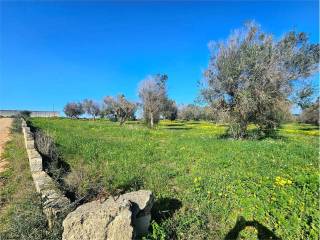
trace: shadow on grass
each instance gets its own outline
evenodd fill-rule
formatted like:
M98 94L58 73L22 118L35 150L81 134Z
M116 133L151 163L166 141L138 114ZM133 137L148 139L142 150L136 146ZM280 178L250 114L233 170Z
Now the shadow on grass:
M254 227L257 231L258 232L257 239L262 240L281 240L281 238L277 237L272 231L257 221L256 220L252 221L246 221L244 217L240 216L240 218L239 216L235 225L227 234L224 239L225 240L235 240L240 239L240 232L246 228L247 227Z
M165 127L162 129L171 130L190 130L193 128L189 127Z
M229 140L227 139L242 140L263 140L267 139L280 140L284 140L282 141L288 140L288 137L279 134L279 131L275 131L271 133L262 135L258 130L254 129L250 130L249 130L247 134L240 139L235 139L230 133L226 132L217 136L218 139L222 139Z
M185 124L183 123L172 123L168 124L164 124L164 126L169 127L183 126L185 126Z
M186 124L191 125L197 125L202 123L200 122L186 122Z
M127 125L142 125L145 123L141 121L128 121L124 123Z
M152 211L152 219L159 223L167 219L172 217L174 213L182 207L182 203L180 200L172 198L161 198L157 200L156 201L153 206Z
M319 127L315 126L313 127L303 127L298 129L298 130L307 131L319 130Z

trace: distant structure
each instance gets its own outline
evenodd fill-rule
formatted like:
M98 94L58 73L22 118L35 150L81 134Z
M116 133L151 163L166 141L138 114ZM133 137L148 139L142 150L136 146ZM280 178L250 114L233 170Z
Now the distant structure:
M33 117L59 117L59 112L57 111L29 111L31 112L30 116ZM5 117L10 117L18 115L21 111L25 111L23 110L0 110L0 116Z

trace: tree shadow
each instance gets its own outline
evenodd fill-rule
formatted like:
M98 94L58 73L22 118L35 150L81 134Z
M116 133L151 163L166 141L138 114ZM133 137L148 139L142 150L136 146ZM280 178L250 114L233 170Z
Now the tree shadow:
M169 123L171 124L166 124L163 126L170 127L181 126L185 126L185 124L183 123Z
M153 206L151 214L152 214L152 219L159 223L167 219L172 217L174 213L182 207L182 203L180 200L172 198L161 198L157 200L156 200Z
M195 125L202 124L200 122L187 122L188 125Z
M306 131L319 130L319 127L315 126L313 127L304 127L297 129L299 130Z
M140 121L136 120L137 121L130 120L132 121L128 121L124 124L129 125L143 125L144 123Z
M164 129L169 130L189 130L192 128L190 127L164 127Z
M247 227L253 227L258 231L257 238L260 240L281 240L281 238L277 236L269 229L257 221L255 220L251 221L247 221L244 217L240 216L240 218L239 216L235 225L227 234L224 239L225 240L236 240L240 239L240 232L246 228Z
M246 135L245 135L241 138L237 139L235 138L228 132L223 133L218 135L217 138L223 140L259 140L257 141L269 139L275 140L279 140L286 141L288 140L288 137L286 136L280 135L278 131L276 131L272 133L263 135L259 133L259 131L255 129L252 129L248 131Z

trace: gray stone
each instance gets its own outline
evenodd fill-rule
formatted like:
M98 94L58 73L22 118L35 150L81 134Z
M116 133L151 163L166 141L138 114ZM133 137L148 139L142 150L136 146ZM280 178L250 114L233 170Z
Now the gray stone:
M26 135L26 133L31 133L31 131L29 127L23 127L23 131Z
M151 218L151 209L154 203L154 197L151 191L145 190L141 190L137 191L124 194L119 197L119 199L123 199L128 200L132 203L131 211L133 212L133 225L135 229L136 234L139 235L147 233L150 224Z
M34 149L27 149L27 152L29 159L36 158L41 158L41 156L38 152L38 151L33 148Z
M39 171L41 172L36 172L32 173L32 175L37 192L41 193L41 191L48 189L55 189L55 186L53 181L47 173L43 171Z
M62 238L64 240L121 240L129 240L133 239L134 235L133 227L131 225L131 219L130 202L125 200L120 201L116 201L112 198L108 198L105 202L95 201L85 204L79 207L74 211L69 214L63 222L63 226L64 230Z
M130 192L119 196L119 199L124 199L129 200L129 201L134 203L137 208L136 210L139 212L142 212L146 214L149 214L153 205L154 199L154 197L151 191L147 190L140 190L138 191Z
M35 147L34 140L32 139L26 139L25 144L26 144L26 148L29 149L34 149Z
M35 172L43 171L41 170L43 169L42 162L42 158L40 157L33 157L35 158L30 158L29 161L30 169L32 173Z
M154 202L154 198L151 191L142 190L124 194L117 197L109 197L105 202L95 201L85 204L79 207L74 211L69 214L63 222L64 231L63 234L63 240L120 240L133 239L143 233L146 233L150 224L151 216L151 209Z

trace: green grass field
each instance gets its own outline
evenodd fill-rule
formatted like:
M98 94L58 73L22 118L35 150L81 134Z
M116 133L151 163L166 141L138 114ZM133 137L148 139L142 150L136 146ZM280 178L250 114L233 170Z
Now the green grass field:
M240 235L245 239L256 239L257 234L285 239L318 239L319 229L319 191L318 147L319 129L310 125L286 124L279 131L279 138L268 138L261 140L233 140L220 138L224 131L224 126L205 122L178 122L162 121L156 129L149 129L139 122L130 122L121 128L117 123L101 120L93 121L83 120L34 118L30 120L34 126L42 129L54 138L64 160L70 165L73 172L84 171L78 191L88 191L91 185L100 183L108 190L122 189L127 190L141 188L153 190L157 199L153 215L158 222L153 224L153 240L165 236L169 239L215 239L232 238L241 230ZM242 217L242 221L235 222Z

